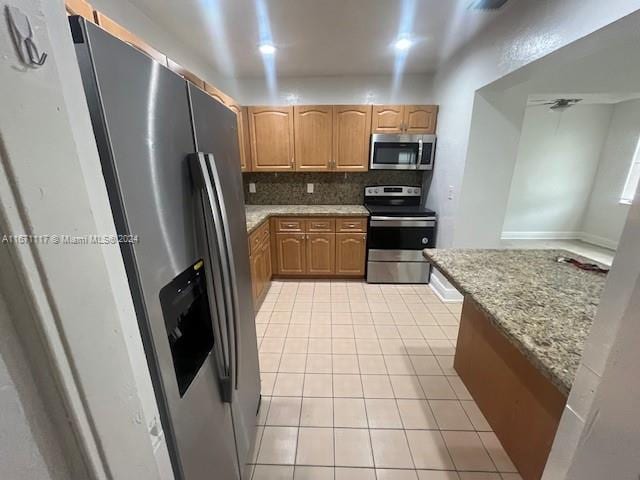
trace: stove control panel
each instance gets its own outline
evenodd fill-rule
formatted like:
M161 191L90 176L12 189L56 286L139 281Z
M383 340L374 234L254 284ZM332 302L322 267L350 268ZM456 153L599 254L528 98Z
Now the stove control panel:
M412 186L372 186L365 188L365 196L369 197L378 196L415 196L419 197L421 194L421 188Z

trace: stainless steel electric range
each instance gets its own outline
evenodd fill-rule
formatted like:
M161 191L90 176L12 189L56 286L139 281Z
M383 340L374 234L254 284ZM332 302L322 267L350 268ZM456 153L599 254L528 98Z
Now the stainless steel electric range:
M435 212L421 206L421 188L408 186L373 186L365 188L364 205L370 213L367 240L367 267L366 280L370 283L429 283L430 266L422 256L422 249L435 247L435 241L437 217Z

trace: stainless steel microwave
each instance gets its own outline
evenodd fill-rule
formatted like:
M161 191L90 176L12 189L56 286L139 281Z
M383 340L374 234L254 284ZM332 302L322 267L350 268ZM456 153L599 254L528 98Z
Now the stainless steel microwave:
M432 170L436 144L436 135L430 135L376 134L375 134L371 135L370 169L375 170Z

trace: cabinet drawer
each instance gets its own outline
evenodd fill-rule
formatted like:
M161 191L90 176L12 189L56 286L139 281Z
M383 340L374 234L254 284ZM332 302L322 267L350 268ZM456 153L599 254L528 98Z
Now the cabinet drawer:
M275 218L276 232L304 232L305 228L305 224L304 219L299 218L285 217Z
M345 218L336 218L336 232L366 232L367 222L367 217L347 217Z
M306 232L335 232L335 220L332 218L311 218L306 221Z
M259 249L263 243L268 242L270 234L269 226L269 222L265 221L262 225L257 228L249 237L250 251L250 255L254 255Z

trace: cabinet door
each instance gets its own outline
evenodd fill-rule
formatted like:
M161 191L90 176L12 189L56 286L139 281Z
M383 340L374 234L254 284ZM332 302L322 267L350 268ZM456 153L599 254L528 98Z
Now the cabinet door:
M372 133L401 133L403 129L403 120L404 110L402 105L379 105L373 106L372 119Z
M243 108L235 102L228 105L228 108L233 111L236 115L237 128L239 147L240 164L242 172L250 171L249 156L247 150L249 146L247 139L247 112L246 108Z
M293 112L292 107L248 107L252 167L252 171L290 171L294 169Z
M333 107L333 146L334 170L341 171L367 171L368 167L371 126L371 117L372 107L367 105L342 105Z
M306 269L305 233L276 233L276 240L277 270L279 275L301 275L305 273Z
M262 252L256 251L250 258L251 279L252 283L252 291L254 303L256 303L261 294L262 288L262 278L263 280L262 269L263 257Z
M362 233L336 233L336 275L363 276L365 269L366 234Z
M332 106L294 106L295 168L298 171L327 171L332 169Z
M271 246L270 241L266 241L263 246L264 268L264 289L268 289L273 274L272 269Z
M335 233L311 233L307 235L306 243L307 265L307 269L306 273L320 275L332 275L335 271Z
M403 122L405 132L412 134L431 134L435 133L438 107L434 105L404 105L404 118Z

